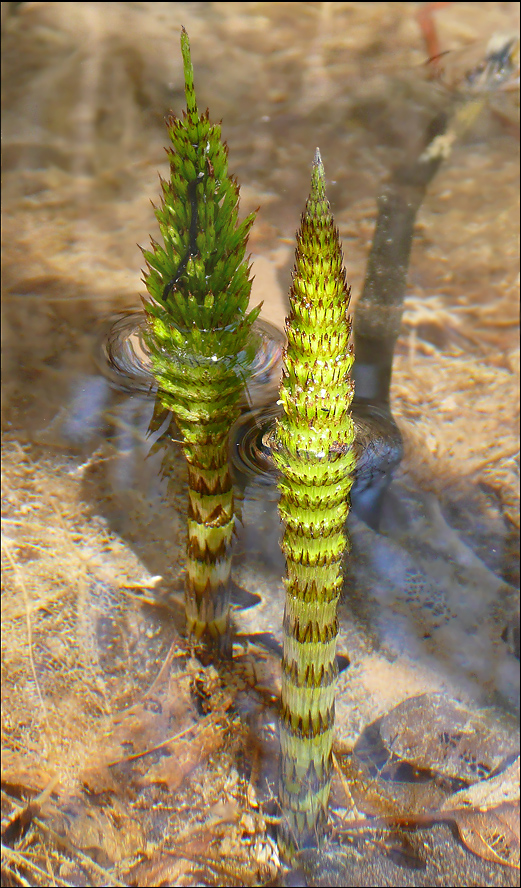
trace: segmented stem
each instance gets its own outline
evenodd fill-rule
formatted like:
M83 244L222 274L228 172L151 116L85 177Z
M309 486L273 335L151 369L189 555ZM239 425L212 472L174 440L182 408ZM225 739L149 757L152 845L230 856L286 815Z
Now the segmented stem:
M326 823L331 776L336 677L337 604L342 584L342 562L347 542L344 530L354 467L354 428L349 411L354 389L349 374L354 359L349 341L351 324L348 314L350 291L347 285L339 238L326 197L324 170L318 148L313 165L311 191L297 236L296 261L290 295L290 314L286 321L287 345L280 397L284 412L277 428L273 457L281 473L279 510L285 529L282 545L287 565L282 688L280 799L283 817L278 844L283 855L289 859L299 847L319 843Z
M238 224L239 189L235 180L228 175L227 145L222 142L220 127L210 124L207 111L199 116L196 100L188 35L183 28L181 36L187 110L182 119L171 117L167 123L171 140L169 181L162 181L161 206L155 210L164 244L152 241L152 250L143 252L147 265L144 280L151 299L144 304L149 324L147 337L162 405L172 412L183 438L189 481L186 606L188 632L197 639L205 637L224 651L228 650L230 558L235 515L232 484L227 462L229 430L240 413L239 402L255 351L250 329L261 307L247 313L252 280L245 252L254 213Z

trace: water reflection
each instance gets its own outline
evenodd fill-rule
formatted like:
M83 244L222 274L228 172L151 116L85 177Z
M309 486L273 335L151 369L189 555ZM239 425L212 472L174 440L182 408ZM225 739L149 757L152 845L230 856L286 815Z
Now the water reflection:
M116 389L133 392L144 392L155 397L157 384L152 372L150 352L145 340L146 316L142 311L134 311L130 310L106 321L107 334L102 336L98 344L100 352L100 369ZM246 384L245 401L251 408L269 403L276 397L280 381L282 354L284 343L284 335L273 325L262 319L254 322L252 332L256 345L256 352Z

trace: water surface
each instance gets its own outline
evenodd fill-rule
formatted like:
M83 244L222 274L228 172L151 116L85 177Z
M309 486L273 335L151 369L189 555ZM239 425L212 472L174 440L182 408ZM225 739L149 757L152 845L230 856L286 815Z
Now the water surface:
M315 146L320 145L355 302L360 293L376 215L376 200L392 168L420 146L427 123L447 103L447 87L429 82L415 4L315 3L75 3L4 4L4 397L4 778L23 798L43 790L56 774L60 789L43 815L105 869L76 861L59 876L79 884L164 884L263 884L276 877L277 858L270 819L276 812L276 718L283 591L275 492L252 483L244 493L234 578L251 608L236 610L238 629L264 643L236 646L236 666L227 677L185 650L182 609L185 485L181 449L172 451L169 489L147 433L154 403L145 391L118 391L101 367L100 344L112 313L139 307L141 254L156 226L150 201L158 198L157 171L166 176L164 115L184 108L179 32L182 23L190 34L199 104L222 122L232 169L241 184L241 213L260 207L250 242L255 277L252 302L264 301L263 317L282 328L297 225L306 198ZM510 718L518 704L515 655L518 566L518 123L510 96L500 96L486 108L439 171L420 210L411 260L405 313L393 371L392 405L407 446L378 534L354 519L338 651L352 662L340 677L337 723L338 743L349 750L369 725L412 697L428 693L485 713L500 750L505 730L515 750L518 741ZM365 856L367 884L513 884L515 871L459 848L447 824L419 832L430 853L393 854L386 835L345 842L326 859L301 864L307 884L361 882L360 862ZM442 48L475 52L492 32L517 28L517 3L455 3L437 15ZM106 805L93 814L84 789ZM335 787L336 811L348 810ZM155 748L186 730L170 747Z

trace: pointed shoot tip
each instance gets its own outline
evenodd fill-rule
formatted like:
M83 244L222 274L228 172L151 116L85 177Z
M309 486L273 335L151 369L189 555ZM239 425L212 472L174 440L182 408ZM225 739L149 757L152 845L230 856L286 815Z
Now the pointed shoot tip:
M325 199L325 173L319 148L317 147L314 158L312 172L311 195L315 200Z
M188 55L188 59L190 56L190 44L189 40L188 33L184 26L181 26L181 44L183 59L186 64L186 55Z
M185 84L185 92L187 103L187 109L189 116L197 116L197 106L194 88L194 73L191 59L190 42L186 29L182 25L181 30L181 48L183 61Z

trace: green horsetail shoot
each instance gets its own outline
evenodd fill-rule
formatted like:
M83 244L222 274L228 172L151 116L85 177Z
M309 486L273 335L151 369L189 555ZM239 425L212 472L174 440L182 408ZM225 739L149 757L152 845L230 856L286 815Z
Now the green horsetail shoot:
M188 35L183 28L181 38L187 109L182 118L172 117L168 120L170 175L162 184L161 204L155 211L163 243L152 240L152 249L144 252L147 268L143 278L150 297L144 304L148 322L147 341L150 349L161 405L172 413L181 435L188 468L189 494L185 602L188 633L194 640L205 640L227 654L230 648L230 612L229 595L232 536L235 524L234 497L228 463L229 430L240 413L239 403L254 355L251 328L261 308L248 312L251 282L245 251L254 213L238 223L239 187L228 174L228 148L222 141L220 126L209 123L208 111L200 115L197 107Z
M338 233L326 198L324 170L318 148L312 170L311 191L297 236L296 258L290 297L290 314L286 321L287 346L280 395L283 411L274 438L273 457L281 474L279 511L286 528L282 543L287 569L282 678L280 802L283 815L278 844L283 857L290 859L298 848L319 844L325 828L332 767L332 747L337 673L336 642L338 629L337 605L342 585L342 564L347 542L344 527L349 510L349 498L355 463L353 448L355 432L349 409L355 391L349 374L354 360L350 343L351 321L348 315L350 297Z

